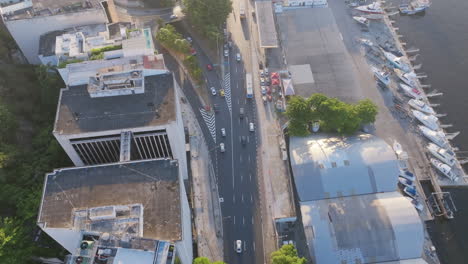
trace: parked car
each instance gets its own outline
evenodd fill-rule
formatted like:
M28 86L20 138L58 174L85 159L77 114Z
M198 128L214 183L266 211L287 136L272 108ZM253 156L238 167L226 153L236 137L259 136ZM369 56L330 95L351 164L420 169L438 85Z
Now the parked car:
M225 128L221 128L221 133L222 137L226 137L226 132Z
M225 151L225 147L224 143L220 143L220 152L224 153Z
M254 125L251 121L249 124L249 130L250 132L254 132Z
M227 57L229 56L229 50L225 49L224 52L224 56Z
M207 64L206 66L207 70L212 71L213 70L213 66L211 64Z
M236 55L236 59L239 63L241 61L241 57L240 53L237 53Z
M261 86L261 91L262 95L265 95L267 91L266 86Z
M217 94L216 89L213 87L210 88L210 89L213 96L216 96Z
M266 79L262 77L261 79L260 77L260 82L261 86L265 86L266 85L265 80Z
M262 70L260 70L259 73L260 73L260 77L264 77L265 75L264 71Z

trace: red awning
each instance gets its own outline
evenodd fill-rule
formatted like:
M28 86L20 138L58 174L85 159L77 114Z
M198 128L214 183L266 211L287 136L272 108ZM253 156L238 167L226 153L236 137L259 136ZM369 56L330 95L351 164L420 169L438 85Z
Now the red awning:
M272 72L271 74L271 78L274 79L279 79L279 74L276 72Z
M279 79L272 79L271 82L272 85L279 85L280 83Z

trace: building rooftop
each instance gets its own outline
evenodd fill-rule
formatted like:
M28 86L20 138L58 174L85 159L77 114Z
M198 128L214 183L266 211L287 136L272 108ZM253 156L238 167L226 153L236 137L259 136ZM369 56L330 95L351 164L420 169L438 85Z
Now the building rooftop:
M8 20L12 20L25 19L34 17L39 16L48 16L66 13L74 12L78 12L82 10L91 9L102 8L101 3L100 5L101 0L59 0L61 1L53 0L29 0L26 2L32 2L32 4L27 5L26 8L3 14L4 19Z
M272 1L255 1L256 16L258 28L260 43L260 47L265 48L278 48L278 39L273 12Z
M310 253L315 260L314 263L322 264L393 263L421 264L426 262L421 258L424 241L424 235L423 226L415 208L408 199L397 192L371 194L303 202L301 204L302 219Z
M291 166L300 202L373 193L395 191L399 170L395 154L389 145L383 140L368 134L364 134L347 138L331 137L322 134L318 134L305 137L290 137L290 150Z
M175 120L176 114L174 81L172 73L164 73L156 75L144 77L144 93L115 96L101 97L91 97L87 85L72 86L61 90L55 124L54 129L54 133L63 134L78 134L82 133L104 131L162 125ZM152 61L143 60L143 64L151 66Z
M106 239L107 246L123 246L119 243L130 241L124 237L142 237L148 239L171 241L180 241L182 236L181 221L180 186L178 174L178 165L176 161L166 160L150 160L146 161L124 163L85 167L58 169L46 176L42 201L38 218L38 224L44 228L63 228L110 234L111 237ZM139 248L140 241L132 247L130 243L126 248ZM148 245L154 249L154 241Z

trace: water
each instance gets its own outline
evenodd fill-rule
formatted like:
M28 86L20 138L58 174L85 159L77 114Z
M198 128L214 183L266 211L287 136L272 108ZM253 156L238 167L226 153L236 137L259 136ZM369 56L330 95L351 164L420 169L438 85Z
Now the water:
M407 48L415 47L420 49L419 56L415 64L423 63L421 70L429 76L424 82L433 86L429 90L436 89L444 94L443 96L432 98L431 103L440 103L441 107L436 107L437 113L447 113L447 117L441 118L441 123L454 125L446 130L449 132L462 131L453 141L453 145L463 151L468 151L468 39L468 0L433 0L432 7L423 15L406 16L396 15L392 19L396 21L395 26L399 28L399 34L403 35L402 41L407 43ZM439 258L443 264L461 264L468 263L468 209L467 205L468 199L468 188L450 188L445 190L451 193L458 211L455 215L455 219L451 220L438 219L427 223L429 232L436 247ZM394 5L399 5L399 0L392 0Z
M443 96L432 98L430 102L442 104L435 109L439 113L448 113L447 117L440 118L443 124L453 124L453 127L447 129L447 132L462 131L453 141L453 145L463 151L468 151L468 67L468 0L433 0L432 7L423 15L404 16L396 15L391 19L396 20L395 26L400 28L399 34L403 35L402 41L407 43L407 48L415 46L420 49L419 56L415 64L423 63L421 71L427 73L428 78L422 82L433 85L429 90L436 89L445 94ZM395 5L399 3L395 1Z

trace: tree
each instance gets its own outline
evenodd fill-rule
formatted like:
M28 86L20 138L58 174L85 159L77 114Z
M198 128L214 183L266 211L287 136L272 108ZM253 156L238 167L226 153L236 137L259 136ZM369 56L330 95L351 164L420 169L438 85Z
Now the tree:
M308 261L304 258L305 257L299 258L297 251L294 245L289 244L287 245L283 245L280 249L276 251L271 254L271 259L273 264L304 264Z
M8 106L4 105L0 100L0 143L5 143L14 139L15 137L15 130L17 126L16 118L14 116L7 107Z
M363 123L371 123L375 122L375 119L378 112L378 108L377 107L373 102L368 99L366 99L358 102L358 103L355 107L358 115L362 122Z
M224 262L220 261L211 262L208 258L204 257L198 257L194 259L193 264L225 264Z
M184 4L185 8L184 11L188 17L191 23L195 25L204 35L208 37L213 34L209 32L219 32L223 24L226 20L229 15L232 11L232 0L184 0Z
M289 119L294 121L303 123L307 123L310 118L311 113L309 104L307 102L303 97L298 96L294 96L288 101L288 106L286 111L286 115Z

